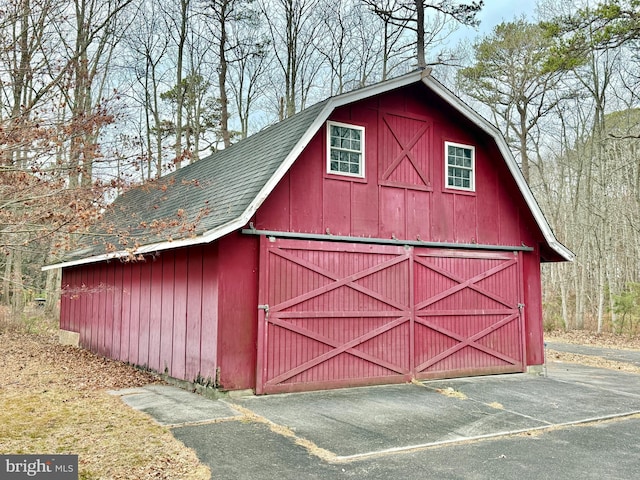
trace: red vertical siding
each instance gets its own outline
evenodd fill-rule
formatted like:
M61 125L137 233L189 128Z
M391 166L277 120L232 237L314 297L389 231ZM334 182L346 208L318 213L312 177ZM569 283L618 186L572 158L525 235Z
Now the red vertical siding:
M326 166L321 162L295 162L289 174L290 182L290 199L288 194L283 200L290 203L290 224L286 224L288 230L291 225L296 225L303 231L314 233L322 233L323 215L322 202L314 202L304 201L305 197L322 199L323 177ZM320 144L322 140L320 136L316 136L310 145L310 149L320 150L324 147Z
M336 235L349 235L351 232L351 182L339 180L334 180L326 179L324 186L324 195L322 201L324 216L324 224L323 233L328 229L331 234Z
M344 235L415 240L417 236L426 241L515 245L521 245L519 212L528 209L493 141L436 97L420 86L413 86L336 109L330 119L365 126L365 179L356 179L326 174L326 128L321 128L303 152L292 168L256 213L255 224L260 229L315 233L329 232L336 235ZM446 140L474 146L476 150L476 192L462 193L444 187L444 144ZM534 222L531 228L538 229Z
M527 280L524 284L524 296L525 312L526 352L528 365L542 365L544 360L543 322L542 307L542 299L541 276L539 252L536 248L536 251L531 253L523 254L523 275Z
M121 348L122 329L123 291L124 286L123 277L125 265L114 263L113 269L114 273L113 297L112 338L112 342L110 356L114 358L123 359Z
M431 193L423 191L409 190L407 193L407 227L406 238L414 240L419 239L425 241L430 239L430 226L431 222L430 217L431 213L430 204Z
M90 268L92 284L90 284L91 290L89 294L91 298L91 314L89 318L84 320L88 323L89 327L86 337L81 336L81 345L94 351L98 352L99 338L99 328L101 316L101 300L103 293L102 291L104 287L101 284L102 276L101 278L102 269L98 267L94 268Z
M238 389L253 388L255 384L257 328L257 308L258 238L245 236L237 232L222 238L219 242L219 326L218 351L221 386L227 389Z
M370 232L378 230L379 214L377 209L372 209L371 205L378 205L378 190L376 186L366 183L352 183L351 208L351 227L350 234L356 236L370 236Z
M141 277L141 266L140 262L136 262L130 265L130 274L129 279L130 283L129 302L129 317L127 333L125 336L128 346L128 358L125 360L131 363L140 365L139 358L140 324L140 317L141 297L140 299L141 287L140 283Z
M219 254L219 244L217 242L211 245L203 245L202 250L202 320L200 343L201 354L200 361L200 375L205 379L215 379L218 362L218 342L219 325L224 319L219 306L219 283L220 279Z
M187 286L185 336L184 342L185 348L185 371L184 378L191 379L195 379L200 372L201 344L203 312L203 251L202 247L197 247L189 250L187 262L187 275L186 280Z
M271 229L284 230L288 230L290 223L290 209L289 186L289 180L290 176L288 173L281 181L276 189L268 196L261 209L266 212L266 218L259 217L256 223L258 228L263 228L267 223Z
M212 246L164 252L142 261L130 263L112 262L86 265L63 271L63 285L68 285L63 294L60 327L79 332L81 345L97 353L163 372L175 377L192 381L199 377L214 380L217 363L217 327L218 311L217 248Z
M431 240L438 242L454 242L454 217L456 213L454 210L454 195L450 194L434 194L432 201L431 232Z
M162 296L163 290L162 286L163 268L163 261L161 256L153 260L151 264L151 296L149 318L149 342L148 346L149 350L148 363L150 369L161 372L163 367L160 360L161 342L162 310Z
M104 355L105 351L105 339L107 324L106 326L107 291L108 287L107 278L107 270L109 265L105 263L101 263L98 268L98 275L99 281L96 289L98 308L95 327L97 336L95 351L100 354Z
M150 359L150 341L152 337L151 332L152 297L151 293L152 289L152 273L154 262L151 258L145 261L140 263L141 272L140 279L140 298L139 321L138 356L138 365L145 366L151 368ZM154 335L155 341L158 338Z
M459 194L454 196L454 211L456 212L454 218L454 241L458 243L477 243L477 219L476 212L477 198L473 195L463 195Z
M85 322L81 322L82 319L86 319L90 310L90 295L82 295L80 298L79 305L76 306L79 309L79 313L75 319L71 323L71 330L76 331L81 331ZM88 285L91 283L89 279L89 272L83 270L78 272L80 279L80 288L86 290Z
M186 368L186 340L187 318L187 307L188 299L191 294L189 289L188 274L188 249L181 249L176 251L175 259L174 290L173 324L172 347L173 349L171 363L170 376L177 378L185 378Z
M162 252L160 258L162 266L162 274L160 300L161 309L160 314L160 353L159 361L161 371L170 373L172 353L173 349L172 345L174 330L173 332L174 299L175 274L174 251L170 250Z

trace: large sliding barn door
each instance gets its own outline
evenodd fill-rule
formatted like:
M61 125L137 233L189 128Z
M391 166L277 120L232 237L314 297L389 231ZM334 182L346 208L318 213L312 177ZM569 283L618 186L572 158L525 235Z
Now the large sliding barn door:
M521 295L518 255L511 252L474 252L448 251L440 249L416 249L414 257L415 307L415 378L450 377L523 371L523 336L520 299Z
M408 282L410 267L410 252L402 247L374 245L355 245L327 242L268 239L263 237L261 252L260 310L257 393L266 393L380 383L389 383L410 379L410 351L411 291Z
M448 377L475 374L523 371L522 320L519 308L520 280L517 253L473 252L393 246L262 238L261 247L257 394L407 381L413 378Z

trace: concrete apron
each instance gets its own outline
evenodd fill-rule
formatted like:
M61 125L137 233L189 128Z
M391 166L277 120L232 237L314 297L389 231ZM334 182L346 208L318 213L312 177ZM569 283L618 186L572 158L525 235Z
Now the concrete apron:
M160 423L176 429L187 426L199 426L212 434L219 428L221 434L235 428L231 424L252 422L268 426L271 432L288 438L305 447L308 452L330 462L347 462L375 456L509 435L522 434L586 423L608 420L640 413L640 376L625 373L561 363L551 363L546 377L523 374L502 375L431 381L418 383L263 396L250 396L212 400L169 386L152 386L114 392L132 407L147 413Z

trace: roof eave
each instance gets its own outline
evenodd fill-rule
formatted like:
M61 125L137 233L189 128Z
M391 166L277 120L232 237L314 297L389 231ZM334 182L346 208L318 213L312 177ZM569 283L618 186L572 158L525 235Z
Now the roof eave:
M567 261L575 260L575 254L557 240L552 230L540 208L503 136L495 126L454 95L445 87L430 76L424 76L421 81L453 107L479 127L494 140L512 175L548 245L563 258Z
M63 268L94 263L116 259L121 259L138 255L143 255L165 250L191 246L196 245L210 243L232 232L241 228L249 221L244 219L244 215L236 219L231 221L214 229L205 232L201 235L178 240L169 240L146 245L130 250L122 250L105 254L59 263L45 266L40 269L43 271L59 268Z

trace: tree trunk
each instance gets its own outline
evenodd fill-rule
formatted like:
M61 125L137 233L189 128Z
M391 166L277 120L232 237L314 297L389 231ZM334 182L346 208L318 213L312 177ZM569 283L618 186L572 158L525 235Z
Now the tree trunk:
M427 65L425 57L425 34L424 23L425 19L424 0L415 0L416 12L417 53L417 65L420 70L425 69Z
M219 58L219 70L218 74L219 92L219 98L221 111L220 118L220 125L223 142L225 149L231 145L231 137L228 128L229 111L228 108L228 99L226 91L226 83L228 66L226 56L227 39L226 28L228 9L231 8L229 1L221 1L220 5L219 19L220 21Z
M11 279L12 287L11 305L12 317L15 319L19 319L24 309L24 294L23 289L22 266L22 251L19 246L13 250L13 262Z

